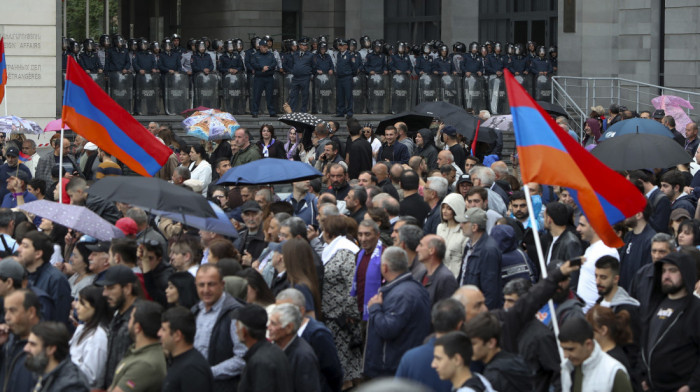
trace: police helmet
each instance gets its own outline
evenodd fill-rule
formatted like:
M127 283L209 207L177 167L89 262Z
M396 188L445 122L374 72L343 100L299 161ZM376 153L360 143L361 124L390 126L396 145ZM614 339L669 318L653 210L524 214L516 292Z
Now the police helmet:
M193 38L190 38L187 42L187 49L188 49L194 52L196 49L197 40Z
M476 42L471 42L469 45L469 52L478 52L479 48L479 44Z
M94 50L94 41L90 38L86 38L83 42L83 51L88 52L90 52Z
M169 52L170 51L172 50L173 46L171 38L165 38L162 45L164 50Z
M422 50L423 54L430 54L432 50L432 45L429 43L427 43L423 45L423 49Z
M349 50L353 51L357 50L358 43L356 42L358 41L353 38L352 38L347 41L348 42Z
M328 47L328 46L327 42L321 41L318 45L318 50L321 51L322 49L326 51L327 51Z
M129 41L129 49L133 51L137 50L139 46L139 40L135 38L130 38Z
M414 56L420 56L421 52L421 46L416 44L411 47L411 52L412 52Z
M486 40L488 41L485 41L483 45L487 47L492 46L493 46L493 44L490 40Z
M499 53L502 51L502 47L501 43L497 42L496 41L493 45L493 48L494 52Z
M298 43L296 40L292 39L288 41L288 49L291 50L296 50L297 47L298 49Z
M371 40L369 36L365 35L361 37L360 40L361 47L367 49L371 47Z
M208 51L211 46L211 40L207 37L209 36L203 36L201 39L205 44L206 49L207 49Z
M442 56L447 56L448 52L448 46L443 44L444 45L439 46L438 49L438 53ZM444 55L443 53L444 51Z
M507 43L506 46L506 53L509 55L513 55L514 53L514 45L511 43Z
M243 50L243 42L240 38L236 38L233 40L235 49L240 52L241 51Z
M153 41L150 45L150 49L155 53L159 53L161 49L161 46L159 42L157 41Z
M258 46L260 39L260 37L256 36L252 38L251 39L251 48L256 48Z
M544 46L540 46L537 48L537 52L536 52L539 57L544 57L546 54L546 50Z
M534 51L536 47L536 42L531 40L527 42L526 47L529 51L530 49L531 46L533 51Z
M395 50L394 46L391 44L387 43L383 46L385 54L390 56L390 55L394 54Z
M402 54L406 52L407 44L404 42L399 41L399 42L396 43L396 52Z
M317 38L317 42L319 43L323 42L327 43L328 41L327 36L323 35Z
M258 43L258 44L261 48L263 46L267 47L269 44L268 40L264 38L261 38Z
M484 58L488 53L488 48L485 44L480 46L480 53Z
M142 39L139 39L139 43L138 47L140 51L147 51L149 47L149 41L144 38L140 38Z
M112 41L117 48L123 48L125 43L124 39L121 35L117 34L116 34L112 36Z
M99 43L100 47L106 48L111 46L111 42L110 37L108 34L102 34L99 39Z
M78 42L73 39L70 39L69 44L70 51L76 54L79 53L80 49L80 46Z
M174 32L171 36L171 41L173 41L177 39L178 40L182 39L181 38L181 36L179 34L175 33Z
M377 51L377 50L381 51L383 46L381 41L379 40L375 40L372 45L373 50Z
M466 46L465 44L461 42L456 42L453 49L453 52L458 53L466 53Z
M196 44L196 48L197 52L202 53L204 53L206 50L206 45L205 41L200 39L201 40L198 40Z
M518 56L522 55L524 51L523 49L524 49L522 44L519 43L514 46L514 53L517 57Z
M551 45L548 50L548 53L552 56L556 56L557 54L557 46L555 45Z

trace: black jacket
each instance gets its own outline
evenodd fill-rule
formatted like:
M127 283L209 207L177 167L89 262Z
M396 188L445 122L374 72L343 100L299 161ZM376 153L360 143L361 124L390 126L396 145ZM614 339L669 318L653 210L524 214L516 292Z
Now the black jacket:
M165 290L168 285L168 279L173 272L175 272L173 267L164 260L161 260L156 267L156 268L147 273L143 274L145 288L152 299L165 307L167 306L167 299L165 295Z
M533 318L524 325L518 337L518 353L526 362L534 374L533 387L533 391L538 392L548 392L550 385L554 385L556 390L560 390L560 363L556 339L553 331L536 318Z
M647 381L653 391L675 391L684 385L688 385L691 391L700 390L700 327L700 299L693 295L694 286L696 281L696 271L695 262L691 257L675 251L654 264L654 280L651 296L651 301L643 320L644 329L642 333L642 357L647 373ZM649 341L649 328L652 318L656 316L659 307L666 295L661 292L661 276L662 268L666 263L676 265L681 273L685 287L688 293L682 300L683 304L680 308L668 317L656 341Z
M567 227L554 244L551 251L551 256L549 256L549 244L551 244L551 238L546 248L548 253L544 256L546 260L570 260L575 257L583 255L581 243L577 235L572 230Z
M132 343L132 339L129 335L128 328L128 322L136 302L123 313L119 315L117 311L109 324L108 333L108 341L107 362L105 368L105 372L100 389L107 389L111 384L113 380L116 368L118 364Z
M0 391L4 392L25 391L30 391L34 386L36 382L36 376L25 366L26 354L23 349L28 340L21 340L15 335L11 333L7 341L2 347L2 352L0 374Z
M419 227L423 227L426 218L431 209L429 206L418 193L413 193L415 194L405 197L400 203L400 215L409 215L415 217L417 221Z
M116 207L114 203L105 201L105 200L97 196L88 194L88 196L85 203L85 207L96 213L98 215L112 224L115 224L117 220L123 216Z
M533 379L531 371L524 359L518 355L504 351L499 351L486 366L483 374L490 382L495 390L500 391L507 391L530 392L533 388Z
M428 280L424 285L429 294L432 305L443 299L448 298L459 288L457 281L454 275L445 265L441 263L432 275L428 276ZM422 283L427 273L427 271L417 280Z
M34 391L47 392L62 392L66 391L73 392L86 392L90 391L88 382L85 376L75 364L71 360L70 356L62 361L54 370L44 376L40 383L42 388L38 389Z
M423 139L423 146L418 148L414 153L414 154L422 157L426 160L426 164L429 170L433 170L438 168L437 159L438 151L433 142L433 138L430 130L426 129L422 129L418 131Z
M312 348L304 339L294 336L293 339L284 350L291 366L294 389L295 392L321 392L320 382L319 365L318 360Z
M264 234L261 226L255 235L249 235L247 228L239 233L239 237L234 244L239 253L242 255L247 251L251 254L253 260L258 259L263 250L267 247L268 243L264 239Z
M271 391L282 392L293 392L293 386L291 370L288 359L282 350L274 344L270 343L265 340L260 340L248 349L244 357L246 365L241 375L238 392L267 392Z
M340 392L343 381L343 370L339 358L333 335L329 329L321 322L314 319L310 318L302 334L302 338L307 341L314 351L318 360L320 367L320 372L321 390L324 392Z

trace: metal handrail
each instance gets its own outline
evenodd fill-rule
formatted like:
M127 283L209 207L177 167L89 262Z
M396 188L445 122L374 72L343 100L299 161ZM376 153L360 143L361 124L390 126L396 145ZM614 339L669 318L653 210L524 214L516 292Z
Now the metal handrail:
M560 106L562 106L566 111L570 106L578 117L578 124L579 140L582 140L583 136L584 128L584 123L586 119L587 115L579 106L573 98L568 94L566 90L559 82L553 78L551 79L552 85L551 103L555 104L556 97L559 93L563 98L564 104ZM557 94L554 94L556 90Z
M551 78L555 80L560 79L587 80L592 81L597 80L601 80L620 81L644 86L658 89L668 91L676 92L684 94L688 94L700 97L700 93L684 90L662 86L652 84L628 79L624 78L614 77L586 77L564 76L558 75Z

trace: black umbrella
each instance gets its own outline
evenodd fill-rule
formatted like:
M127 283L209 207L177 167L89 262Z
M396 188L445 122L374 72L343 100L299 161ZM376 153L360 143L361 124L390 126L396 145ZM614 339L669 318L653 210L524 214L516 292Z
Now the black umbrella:
M478 121L477 117L470 114L463 110L459 112L455 112L448 114L440 120L447 125L455 127L459 133L463 135L469 142L473 141ZM496 141L496 134L492 128L484 127L480 127L479 133L476 141L490 144Z
M297 129L297 131L301 131L303 135L302 142L305 146L309 146L311 142L311 137L317 124L324 122L325 121L313 115L306 113L298 113L296 112L283 115L278 120L283 123L287 124Z
M570 116L564 108L557 104L555 104L545 101L537 101L537 105L538 104L547 112L551 114L555 114L563 116L570 118Z
M98 196L108 201L121 202L140 207L149 210L157 210L195 216L216 218L216 214L207 201L201 194L192 191L187 188L175 185L160 179L152 177L115 176L104 178L94 183L89 189L89 194Z
M451 113L461 111L466 113L463 108L443 101L439 101L435 102L424 102L415 106L412 111L416 113L428 115L438 118L442 120L447 115Z
M374 134L382 135L385 128L398 122L403 122L407 125L409 132L415 132L423 128L428 128L432 122L433 116L424 114L416 113L412 111L408 111L387 117L380 121Z
M595 157L614 170L628 170L662 168L666 168L690 162L691 158L683 148L671 138L657 135L636 133L617 136L602 142L591 151Z

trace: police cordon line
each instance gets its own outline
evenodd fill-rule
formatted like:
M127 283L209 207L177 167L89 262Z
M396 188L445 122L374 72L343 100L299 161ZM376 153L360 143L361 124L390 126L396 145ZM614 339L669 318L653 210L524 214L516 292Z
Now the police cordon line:
M262 113L274 116L282 112L283 103L289 103L294 111L351 117L355 113L383 114L404 112L420 102L441 100L475 111L486 109L492 113L505 114L509 111L502 71L507 68L536 100L549 100L551 96L551 76L557 73L557 48L540 46L532 41L522 44L491 42L454 43L452 51L442 41L432 41L418 45L401 42L393 44L363 36L360 40L336 38L330 47L327 37L293 39L284 40L281 53L273 48L274 40L269 36L251 38L248 50L241 39L189 39L184 47L180 46L181 37L176 34L159 41L149 42L146 38L125 40L121 35L104 35L96 43L90 37L81 44L72 39L63 38L63 67L68 56L73 56L95 82L126 110L137 115L177 114L189 108L200 106L222 109L235 115L249 113L256 117ZM267 105L259 107L263 96Z

